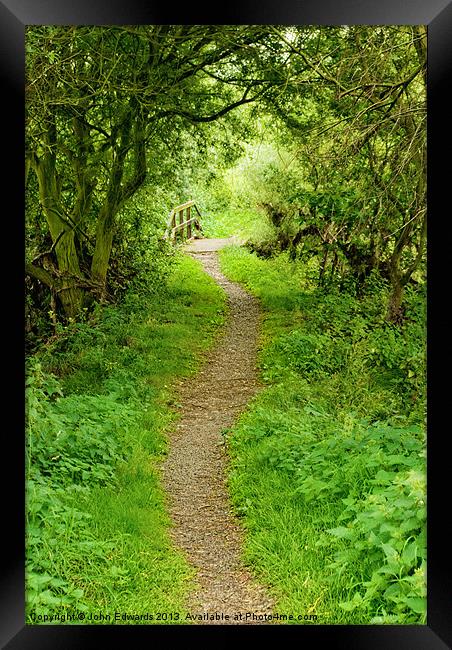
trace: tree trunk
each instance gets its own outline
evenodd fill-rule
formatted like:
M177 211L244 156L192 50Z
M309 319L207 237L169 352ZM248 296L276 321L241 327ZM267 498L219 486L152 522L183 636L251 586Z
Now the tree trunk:
M415 244L417 249L417 253L410 266L403 271L400 267L402 254L409 241L409 238L414 228L414 220L410 221L404 226L396 243L388 265L389 275L392 291L388 306L387 319L391 322L395 323L400 321L402 317L402 304L404 289L414 272L418 269L422 259L425 247L427 228L426 208L424 213L419 235L419 239Z
M328 256L328 247L324 246L323 258L319 275L319 279L318 282L321 287L324 283L324 279L327 262Z
M392 292L389 300L387 314L387 320L392 323L397 324L401 322L403 314L402 313L402 304L404 289L404 287L399 276L391 276L391 280Z
M144 122L144 117L135 101L131 101L131 106L125 117L120 136L120 142L114 149L114 160L111 171L107 195L98 217L96 228L96 242L91 267L91 275L93 280L100 285L100 298L106 298L106 283L114 232L114 223L117 212L121 207L139 188L144 182L146 175L146 146ZM123 183L125 157L132 146L134 169L131 178Z
M59 271L63 273L63 282L61 287L58 291L58 295L67 316L73 318L77 317L83 306L84 291L77 285L77 280L81 276L75 242L75 232L72 230L66 230L57 245L55 251L58 263Z
M336 249L334 252L332 265L331 266L330 277L330 281L331 283L334 277L335 273L335 272L338 266L338 262L339 260L338 255Z
M113 240L113 223L116 210L113 206L109 206L108 204L104 204L99 215L96 230L96 243L91 266L91 275L93 280L99 284L100 298L105 300L106 294L106 282L109 263Z
M48 223L52 241L56 242L55 250L58 266L57 272L59 281L57 291L66 316L75 318L81 310L83 303L83 290L77 286L77 281L81 275L75 241L75 233L73 227L64 216L59 195L59 189L55 169L53 156L47 155L39 160L35 159L33 166L37 175L39 187L40 199L44 214Z

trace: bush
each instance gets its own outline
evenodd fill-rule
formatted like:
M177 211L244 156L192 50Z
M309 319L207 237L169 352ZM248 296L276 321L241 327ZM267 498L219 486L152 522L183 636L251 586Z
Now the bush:
M199 262L180 255L175 271L160 291L144 292L137 286L127 292L120 305L97 306L83 321L58 326L56 334L29 359L27 370L27 491L26 538L27 622L34 622L34 616L62 611L97 613L101 610L122 611L182 611L191 570L184 558L171 544L167 531L169 524L162 491L155 465L165 451L164 429L173 418L171 385L175 378L189 375L197 365L197 357L208 344L223 321L224 293L212 279L202 272Z
M70 606L79 609L78 602L84 592L60 577L55 569L52 557L57 549L69 544L73 552L105 554L110 545L95 540L90 529L90 516L86 511L86 501L94 488L114 484L118 463L126 461L128 450L121 435L122 430L134 416L134 411L111 396L64 396L61 385L55 376L44 372L40 362L31 359L27 372L26 402L27 406L26 448L27 470L27 605L37 614L46 614L52 606Z
M376 274L369 278L359 299L353 291L316 287L301 260L291 264L283 255L265 261L245 251L224 248L221 255L226 273L247 285L261 300L265 311L263 345L260 360L266 386L227 438L233 459L229 479L237 512L244 517L248 534L247 553L249 559L275 587L285 608L319 612L323 622L354 624L384 623L425 624L426 592L426 560L425 537L426 518L424 390L425 334L421 291L407 292L407 319L401 329L384 323L386 285Z
M301 374L307 375L310 379L314 379L338 372L346 364L349 352L349 346L341 340L335 340L326 334L311 334L298 330L294 330L288 334L281 335L269 349L267 353L268 357L278 357L283 356L286 367L292 369Z
M378 369L384 378L405 395L409 396L414 400L419 400L425 396L426 366L425 336L422 336L422 329L416 324L405 324L402 330L388 324L384 324L383 326L369 333L367 358L370 367Z

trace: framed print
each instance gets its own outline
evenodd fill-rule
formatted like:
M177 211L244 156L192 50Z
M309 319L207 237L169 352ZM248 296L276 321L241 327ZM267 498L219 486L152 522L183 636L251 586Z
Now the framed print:
M345 648L444 649L452 645L451 578L447 571L447 421L450 318L447 311L448 209L450 118L446 96L452 59L452 5L447 1L297 2L228 4L215 12L208 6L171 7L137 2L34 3L30 0L4 0L0 3L4 124L11 141L4 149L5 251L11 254L5 272L4 346L16 351L4 367L5 463L11 470L4 492L5 517L1 639L5 648L95 647L106 638L127 643L196 639L197 629L215 639L216 628L249 642L252 627L303 644ZM369 418L345 403L335 421L315 382L337 395L344 389L339 374L355 353L373 373L362 399L373 390L394 404L392 413L368 399ZM156 262L146 267L154 285L164 284L174 269L173 252L185 237L191 241L186 264L169 296L181 296L182 313L165 305L152 287L146 299L162 307L162 315L140 320L140 268L152 249ZM126 538L145 525L163 526L169 511L175 547L183 549L187 562L158 540L146 566L144 542L128 548L129 564L118 563L114 529L104 518L109 509ZM234 458L230 478L234 506L252 539L244 563L237 569L235 520L226 518L230 499L222 482L205 478L204 456L217 459L227 448ZM330 599L311 587L324 556L339 576L355 563L354 584L336 583ZM77 499L90 501L89 484L110 486L116 463L131 474L112 501L98 494L89 511L77 510ZM317 521L306 538L296 529L294 513L283 515L291 481L307 520ZM200 614L187 615L180 602L194 566L200 572ZM154 334L163 341L152 377L133 387L131 377L146 373L140 355L148 354ZM275 391L237 424L222 413L222 395L235 417L261 392L261 382ZM23 439L26 383L39 435L32 450ZM232 327L220 354L211 353L201 373L195 361L222 327ZM57 379L37 361L27 373L22 369L40 337L46 338L48 367L58 368ZM25 536L36 561L31 570L36 609L25 606ZM134 576L140 592L161 603L159 611L126 607ZM355 307L368 289L379 301L387 287L389 300L381 320L366 321L376 304ZM56 575L64 534L76 580ZM280 605L250 587L253 562ZM82 550L110 566L111 582L102 582ZM139 474L155 510L146 516L136 492ZM104 306L110 321L96 343L90 336ZM151 455L122 434L126 423L153 449ZM59 542L47 531L43 551L40 523L47 520L60 529ZM422 443L418 400L427 403L426 444ZM73 526L84 530L84 543L70 555ZM173 450L163 463L167 429L174 420ZM254 497L275 513L273 519L255 515ZM138 467L149 459L163 464L154 477ZM227 246L239 242L253 259L252 266ZM424 306L427 322L425 382L421 315ZM289 591L290 573L304 570L305 580ZM355 358L353 390L358 396L362 378ZM292 477L272 489L278 467ZM22 298L25 294L27 343L24 356ZM309 257L315 262L297 275L294 264ZM108 534L97 544L97 512ZM426 481L427 506L422 531L419 519ZM71 331L79 338L72 348L59 344ZM108 307L125 298L125 311L120 316ZM25 521L30 490L36 518ZM261 228L250 204L256 205L267 225ZM256 451L246 446L253 435L263 442ZM272 317L261 319L256 295ZM96 606L75 603L89 592ZM165 567L163 578L151 571L157 561ZM33 205L23 186L32 178ZM411 405L404 416L396 410L404 400ZM97 377L103 388L98 392L87 385ZM164 489L152 497L157 474ZM84 370L72 378L70 370L82 362ZM207 471L223 475L223 461ZM341 510L329 507L330 497L342 502ZM411 333L400 333L403 322L412 323ZM67 445L78 449L75 461L67 452ZM301 589L311 590L310 601L299 596ZM148 152L152 144L155 159L150 170ZM209 427L215 425L219 439L212 440ZM272 422L271 399L279 400ZM371 450L361 469L362 449ZM279 501L264 494L279 489ZM306 420L289 415L300 408ZM350 434L336 435L338 423ZM228 297L214 292L215 281ZM245 339L249 326L257 336ZM296 548L303 539L305 556Z

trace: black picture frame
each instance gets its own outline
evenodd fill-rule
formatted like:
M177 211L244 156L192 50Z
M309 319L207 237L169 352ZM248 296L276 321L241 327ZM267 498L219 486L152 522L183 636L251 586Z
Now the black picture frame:
M0 66L3 92L4 134L12 137L9 145L3 144L4 175L3 202L4 303L3 376L4 425L3 429L4 469L10 469L3 491L3 567L0 592L1 606L0 643L10 650L65 648L97 648L109 637L116 643L137 647L163 639L170 644L176 631L184 645L193 640L199 631L213 639L256 641L256 629L252 626L24 626L24 447L23 443L24 383L23 326L24 194L23 190L24 146L24 30L26 25L57 24L296 24L319 25L361 24L367 25L424 24L428 26L428 440L428 617L426 626L259 626L258 633L281 640L289 633L292 640L308 648L328 646L347 649L441 650L452 646L452 593L449 566L450 544L445 523L448 513L449 457L447 453L449 388L447 366L451 360L449 338L452 328L447 304L449 300L448 279L450 212L447 191L452 182L449 158L451 153L451 117L446 97L452 64L452 3L448 0L291 0L227 3L214 13L209 5L188 3L182 7L135 0L84 0L76 3L53 0L0 0Z

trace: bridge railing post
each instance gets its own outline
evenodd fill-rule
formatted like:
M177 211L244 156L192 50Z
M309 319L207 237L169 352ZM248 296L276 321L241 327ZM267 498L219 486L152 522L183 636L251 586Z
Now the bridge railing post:
M179 225L182 226L179 232L180 238L182 242L184 238L184 207L183 209L179 211Z
M187 230L187 239L190 239L192 235L192 225L190 221L191 215L191 206L188 206L186 210Z
M195 233L199 236L202 232L201 222L200 224L201 215L195 201L191 200L172 209L168 216L167 225L164 236L165 239L169 239L175 242L184 240L186 236L190 240ZM198 216L192 216L192 207L194 207Z

